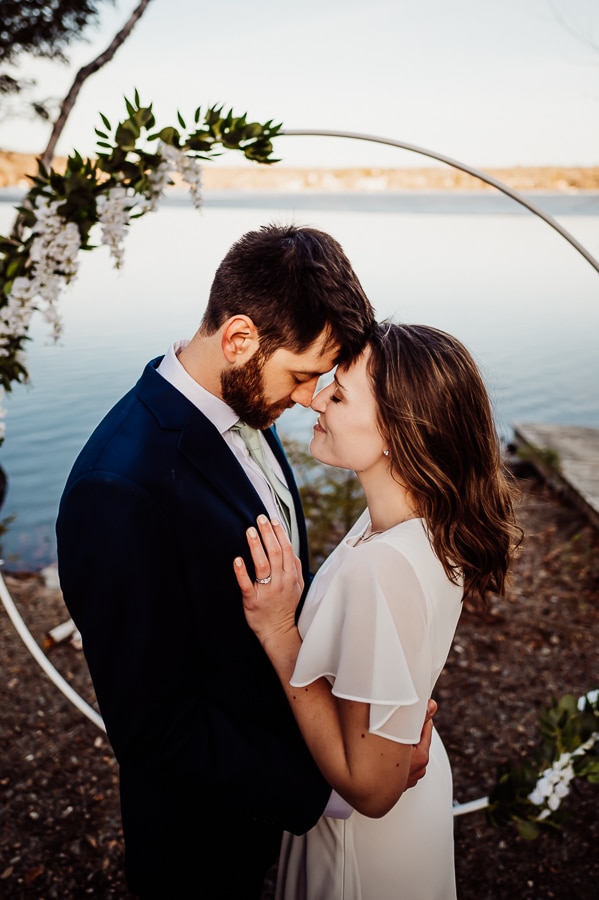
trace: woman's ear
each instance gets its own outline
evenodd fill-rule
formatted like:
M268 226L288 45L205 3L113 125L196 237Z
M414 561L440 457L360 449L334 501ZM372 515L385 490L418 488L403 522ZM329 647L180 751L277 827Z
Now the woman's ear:
M223 354L228 363L235 365L247 362L254 354L259 346L259 339L257 330L252 319L248 316L240 314L232 317L226 322L222 332L221 344Z

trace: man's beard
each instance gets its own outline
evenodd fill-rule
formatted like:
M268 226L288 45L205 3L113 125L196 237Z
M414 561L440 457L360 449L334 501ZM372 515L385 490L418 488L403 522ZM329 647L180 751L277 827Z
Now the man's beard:
M244 365L226 370L221 373L221 386L222 398L239 416L241 420L255 429L263 430L271 426L285 409L292 407L293 403L287 399L274 404L268 404L265 399L263 369L266 359L259 349Z

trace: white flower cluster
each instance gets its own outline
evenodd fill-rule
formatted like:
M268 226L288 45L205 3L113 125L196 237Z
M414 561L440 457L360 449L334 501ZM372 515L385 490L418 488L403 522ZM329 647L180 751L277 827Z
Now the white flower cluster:
M589 692L578 699L577 703L577 707L579 711L583 711L585 707L587 700L592 706L597 707L599 700L599 689Z
M169 171L175 171L179 172L184 182L188 184L190 188L190 192L195 208L198 209L202 207L202 197L201 193L202 181L202 167L197 159L187 156L185 152L173 146L161 142L158 150L167 164L167 176Z
M542 771L533 791L528 795L528 799L535 805L543 808L537 816L538 820L545 819L558 809L563 798L569 794L570 790L569 783L575 776L573 765L573 759L584 754L593 747L599 739L599 732L594 732L588 740L571 752L562 753L557 761L550 767ZM599 697L599 689L580 697L577 704L580 711L584 709L586 700L596 707Z
M61 324L56 305L63 286L75 278L78 268L77 256L81 245L79 231L75 223L66 221L56 212L61 202L38 195L33 208L36 220L32 230L34 237L29 254L30 266L28 275L15 278L5 304L0 310L0 355L8 355L8 342L25 336L34 309L38 308L51 326L54 338L60 337Z
M98 215L98 220L102 230L102 242L108 246L117 268L121 268L124 258L124 248L123 243L130 220L131 210L136 203L135 199L131 198L124 187L117 185L98 197L96 203L96 207Z
M29 254L30 265L27 274L15 278L5 304L0 308L0 356L8 356L10 344L15 340L26 336L33 310L39 309L51 327L54 338L60 337L61 323L56 306L62 288L76 277L78 266L77 257L81 244L79 231L75 222L68 222L57 212L60 202L37 194L33 208L35 220L32 230L34 236ZM102 242L108 246L118 268L122 265L124 256L124 240L133 208L142 213L155 209L158 200L164 192L172 171L178 171L189 186L195 207L201 208L202 168L197 160L187 156L184 151L162 142L159 150L162 160L158 167L148 175L152 186L152 197L130 196L124 187L117 185L98 197L97 202L98 220L102 230ZM25 354L20 361L24 364Z
M533 791L527 798L535 805L545 807L538 815L539 820L546 818L561 805L561 800L570 793L569 783L575 775L572 763L572 754L564 752L553 766L543 771Z
M163 158L155 170L151 170L148 175L148 179L152 188L152 195L150 199L143 198L139 201L139 205L147 211L156 211L158 200L162 197L170 180L171 164L164 156L163 148L167 145L160 143L160 152Z
M186 156L184 152L170 145L160 142L159 153L162 158L157 168L151 171L148 176L152 192L149 198L138 195L134 197L128 194L124 187L117 185L98 197L97 204L98 219L102 229L102 242L108 246L117 268L120 268L124 260L124 240L131 217L131 213L134 208L140 214L156 210L159 199L163 196L173 171L180 173L184 182L189 185L195 208L200 208L202 203L201 191L202 177L202 170L197 160Z

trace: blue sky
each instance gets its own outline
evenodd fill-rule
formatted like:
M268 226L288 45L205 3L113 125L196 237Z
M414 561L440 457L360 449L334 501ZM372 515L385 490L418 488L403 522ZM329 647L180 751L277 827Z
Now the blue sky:
M152 102L159 125L174 124L176 109L191 117L196 106L220 102L257 120L275 119L294 129L328 129L366 133L408 142L482 168L521 165L599 165L599 3L595 0L300 0L215 0L204 3L187 0L154 0L112 63L87 81L57 149L66 154L74 147L84 154L93 154L100 110L115 121L124 113L123 99L137 88L144 103ZM284 137L277 142L276 151L286 165L337 167L357 165L387 166L430 165L422 156L355 141ZM43 95L60 97L66 93L76 70L105 48L138 0L119 0L103 10L101 27L70 51L71 65L28 60L21 73L38 78ZM39 153L47 142L49 127L18 119L0 121L0 148ZM236 155L231 154L222 162L240 164Z

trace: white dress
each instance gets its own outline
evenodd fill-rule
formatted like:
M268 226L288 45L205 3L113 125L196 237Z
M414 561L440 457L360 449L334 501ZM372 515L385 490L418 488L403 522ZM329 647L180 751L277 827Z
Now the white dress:
M370 731L400 743L417 744L419 739L428 699L447 658L461 610L462 587L451 583L431 548L423 519L412 519L356 545L368 522L367 510L317 573L300 616L299 627L303 640L291 684L302 687L326 675L336 696L370 703ZM454 864L451 768L441 740L434 730L427 773L417 786L406 791L392 810L382 818L372 819L353 811L347 820L323 816L309 833L299 836L284 833L275 900L451 900L456 897Z

